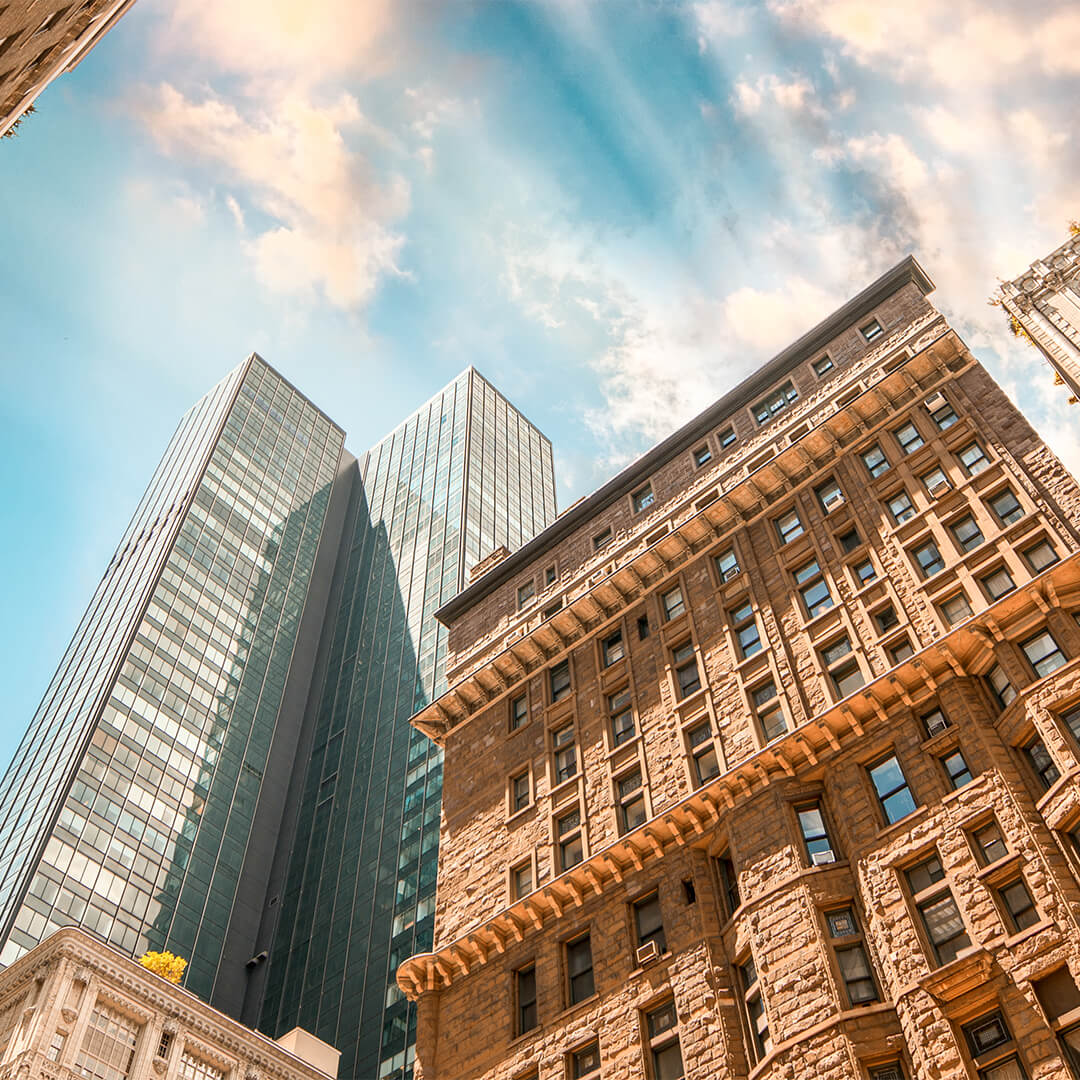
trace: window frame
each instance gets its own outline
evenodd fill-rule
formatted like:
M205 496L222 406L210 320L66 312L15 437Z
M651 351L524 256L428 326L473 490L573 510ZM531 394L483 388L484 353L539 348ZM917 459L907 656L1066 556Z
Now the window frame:
M793 542L806 534L806 530L798 511L798 507L793 505L784 512L773 519L773 523L780 545L785 546ZM785 522L790 520L794 519L789 526L785 526Z
M885 498L886 507L891 519L896 526L903 525L917 516L918 511L910 495L905 487L901 487Z
M548 681L549 700L552 705L573 696L573 675L569 657L547 668L548 676ZM565 672L566 678L564 685L561 677Z
M710 718L707 715L698 722L687 727L684 731L694 791L704 786L721 774L722 769ZM702 774L701 761L711 756L716 770L706 777ZM704 733L700 738L695 738L700 731Z
M741 574L742 570L734 546L730 546L713 558L714 565L721 584L725 584ZM729 555L732 563L726 571L722 564Z
M831 371L835 369L834 361L828 353L824 353L816 360L812 362L812 369L817 378L822 378Z
M790 378L774 390L768 393L751 406L751 412L758 427L764 427L793 404L800 400L800 394Z
M624 638L622 626L620 625L600 640L600 655L602 668L606 669L624 659L626 655L626 644ZM612 652L617 648L619 652L617 656L612 656Z
M678 645L670 647L669 655L674 689L677 701L683 701L700 691L703 687L702 674L698 659L697 650L692 639L688 638ZM684 680L684 676L692 667L694 672L693 678ZM680 659L680 655L688 648L689 652Z
M659 1056L669 1052L673 1047L677 1050L681 1076L685 1077L685 1062L682 1055L678 1016L673 998L670 998L663 1002L651 1005L641 1011L641 1022L645 1049L650 1068L649 1072L653 1080L660 1076ZM674 1022L668 1027L662 1028L654 1033L653 1017L670 1009Z
M507 795L508 811L508 817L513 817L529 808L534 803L531 769L528 765L510 774L508 778L508 791ZM520 801L522 793L518 785L524 779L524 802Z
M643 769L640 762L636 762L633 766L612 777L612 790L616 816L617 834L622 837L647 823L650 817L646 786ZM628 813L628 808L640 803L641 820L632 825ZM637 781L636 786L624 792L622 788L623 784L635 777Z
M878 441L865 450L860 453L860 457L871 478L876 479L892 469L892 463ZM876 453L878 457L872 465L869 459Z
M833 845L822 799L818 797L794 803L792 807L807 864L811 868L834 864L839 861L837 851ZM804 819L805 814L816 814L820 824L820 831L811 834ZM824 840L824 847L817 851L812 850L812 845Z
M691 451L694 469L699 469L710 463L713 459L712 451L708 443L703 443Z
M1069 660L1048 627L1044 628L1021 643L1020 647L1037 681L1047 677L1067 664ZM1053 648L1040 656L1038 660L1034 659L1028 649L1044 638L1049 640ZM1052 661L1052 666L1046 667L1047 661Z
M828 580L816 556L791 572L807 619L812 620L834 607L835 603ZM824 596L811 605L806 595L819 586L824 587Z
M976 776L967 762L961 747L957 745L942 753L938 758L952 791L956 791L973 782ZM961 768L957 768L949 763L958 757ZM961 779L964 775L968 776L966 780Z
M963 950L971 947L972 941L964 915L954 896L938 852L935 849L916 862L910 864L901 871L907 893L915 910L919 916L924 942L929 945L929 959L934 960L933 969L942 967L956 959ZM935 939L927 913L932 908L939 906L947 898L961 926L960 931L939 941ZM920 889L916 889L912 874L936 861L941 875L935 878L928 873L931 880ZM953 944L965 938L965 943L956 946L955 951L951 951Z
M790 732L787 714L784 704L784 697L777 686L775 677L771 673L767 678L747 688L747 692L762 744L766 746ZM780 728L770 735L766 722L766 717L771 721L779 716ZM773 691L766 696L761 696L769 690Z
M520 1037L539 1027L539 1015L535 960L531 960L514 969L513 989L515 1008L514 1036ZM522 993L522 982L525 975L531 976L532 984L532 996L523 1000ZM532 1011L532 1023L526 1023L525 1010L531 1007Z
M949 522L948 529L960 551L966 554L977 549L985 542L986 538L975 517L970 511ZM975 532L964 539L960 531L964 525L970 525Z
M881 1001L881 993L866 944L865 936L853 903L849 902L842 906L831 907L823 911L826 932L825 938L831 948L849 1008L859 1008ZM867 973L859 978L850 979L841 959L841 954L857 952L861 955ZM849 915L853 928L851 933L841 934L834 931L834 917ZM852 990L852 983L868 982L873 996L862 996L857 999Z
M1002 528L1006 528L1026 516L1025 510L1009 484L984 499L990 511L996 518ZM994 504L1006 496L1011 497L1014 505L1004 516Z
M956 459L967 477L975 477L990 466L992 462L988 456L985 449L977 438L959 448L955 452ZM978 456L973 458L969 464L965 459L965 454L973 448L978 449Z
M935 537L931 534L917 546L910 549L910 553L915 566L923 580L928 580L940 573L946 568L946 563L939 548ZM924 563L921 557L922 553L926 552L932 548L934 554L933 558ZM937 569L929 569L935 565Z
M567 939L562 943L562 947L565 981L565 1000L569 1008L588 1000L596 994L595 975L595 963L591 947L591 930L586 930ZM582 945L584 943L588 958L588 964L575 974L572 970L572 950ZM578 996L578 992L575 988L575 979L588 975L588 992Z
M660 605L665 624L674 621L686 613L687 609L686 600L681 582L660 595ZM668 603L677 594L678 598L675 602Z
M728 622L733 638L736 653L740 660L747 660L763 651L764 647L755 609L752 601L747 594L738 608L727 610ZM752 629L754 637L747 642L743 640L743 634Z
M584 816L579 803L575 802L572 806L565 808L553 816L553 828L558 869L555 876L559 876L585 861L587 857L585 842ZM567 861L566 855L576 841L581 857L572 862ZM577 822L571 822L564 831L563 823L568 821L577 814Z
M579 773L580 764L577 751L576 726L573 719L569 719L565 722L549 729L549 733L552 776L552 787L558 787L575 778ZM569 738L559 739L565 732L569 732Z
M529 722L529 715L528 692L510 698L508 705L508 724L510 733L520 730ZM518 706L523 704L523 709L519 716Z
M1020 554L1027 564L1033 575L1038 575L1060 562L1061 558L1051 540L1044 535L1037 539L1035 543L1029 545L1021 550ZM1035 551L1043 547L1047 548L1053 557L1051 560L1037 566L1032 556Z
M625 744L637 737L637 730L633 696L629 683L614 692L604 694L608 720L608 729L611 739L611 744L613 749ZM616 721L629 715L629 726L620 728L616 726ZM620 698L623 694L627 695L625 705L619 703L616 699Z
M910 417L897 428L892 431L904 457L915 453L926 445L925 439L913 417ZM906 440L900 434L910 428L913 433L913 437ZM918 443L910 449L911 443Z
M631 493L631 502L632 512L637 515L642 513L654 505L656 501L655 492L650 481L648 481Z
M880 812L885 821L885 827L890 827L910 816L918 810L919 804L915 797L895 747L868 762L864 766L877 800ZM874 777L874 772L891 761L895 762L896 768L900 775L902 783L888 790L883 794ZM902 791L906 791L911 803L911 809L893 818L885 802L897 795Z
M657 941L658 951L661 956L668 952L664 922L658 887L649 890L629 901L628 907L634 942L635 964L636 968L636 951L651 941ZM643 909L652 905L656 907L657 927L642 933L641 913Z
M737 974L743 1018L750 1035L747 1048L752 1048L754 1067L770 1053L772 1046L771 1028L760 978L753 955L749 953L742 961L736 961L735 966ZM751 979L747 974L748 968L752 975Z
M884 328L876 317L871 319L863 325L859 327L859 332L867 343L869 343L883 336L885 332Z

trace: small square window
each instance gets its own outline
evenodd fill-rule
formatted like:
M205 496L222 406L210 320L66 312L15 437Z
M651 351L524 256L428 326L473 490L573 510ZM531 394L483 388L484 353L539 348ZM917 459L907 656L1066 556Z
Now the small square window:
M729 427L720 432L718 438L721 449L726 449L732 445L738 440L733 427Z
M849 554L858 548L862 541L857 529L853 528L838 536L838 540L843 554Z
M939 606L943 619L947 626L951 627L956 625L972 615L972 609L965 593L959 592L942 601Z
M535 594L535 587L534 582L529 581L518 588L517 597L518 610L523 609L533 598Z
M921 717L921 721L928 738L931 738L950 727L950 722L941 709L937 708L925 714Z
M815 488L815 493L821 506L825 513L829 513L836 509L844 503L844 496L839 484L834 478Z
M916 510L907 492L903 489L887 499L887 504L890 515L896 524L902 524L916 516Z
M954 424L958 418L955 411L943 394L938 393L926 401L925 406L932 420L939 430L945 431Z
M889 1063L875 1066L869 1069L869 1080L907 1080L900 1061L895 1061Z
M1019 932L1039 922L1040 916L1023 877L1021 877L999 888L998 893L1014 932Z
M822 377L834 368L834 364L831 358L827 354L814 361L812 366L815 373L819 378Z
M1003 526L1011 524L1024 516L1024 511L1011 489L1007 488L993 496L988 501L991 509L1001 522Z
M593 1043L583 1049L573 1053L570 1058L571 1068L571 1080L584 1080L599 1075L600 1066L599 1043Z
M1049 789L1060 777L1060 772L1042 740L1035 736L1021 748L1023 753L1039 781L1044 791Z
M973 781L973 776L960 749L956 749L940 758L941 762L953 791Z
M973 1056L977 1058L981 1055L1011 1042L1011 1036L1001 1013L998 1012L966 1025L963 1029Z
M969 476L975 476L989 466L990 462L981 446L976 442L972 442L959 451L958 456L965 471Z
M803 535L805 531L796 509L792 508L774 521L781 544L786 544Z
M999 826L996 820L992 820L987 823L976 828L971 835L979 861L984 866L989 865L1007 856L1008 850Z
M633 508L635 513L639 513L652 506L655 500L654 494L650 484L646 484L633 493L632 498Z
M914 423L909 421L894 432L902 451L906 455L913 453L924 445L924 441L918 429Z
M1059 557L1050 541L1044 538L1032 546L1027 548L1022 551L1023 556L1031 568L1033 572L1037 574L1055 564L1059 561Z
M966 553L972 551L983 543L985 538L974 517L969 514L951 523L949 527L960 549Z
M733 549L729 549L715 557L715 565L721 581L725 583L737 576L740 572L740 567Z
M611 527L607 527L599 533L594 535L593 540L593 544L594 550L600 550L608 545L612 540L613 536Z
M1023 642L1022 648L1037 677L1042 678L1063 666L1067 661L1056 641L1047 630Z
M890 464L880 445L875 444L861 455L865 465L871 477L876 478L889 470Z
M816 560L812 560L796 570L793 575L808 617L813 618L834 606L828 585Z
M861 587L869 584L877 579L877 572L872 560L868 558L852 567L858 587Z
M892 604L890 604L885 607L875 612L873 616L875 624L879 634L884 634L899 624L899 618Z
M995 601L1006 595L1015 589L1015 583L1006 567L1002 566L978 579L980 584L990 600Z
M889 645L887 651L892 665L896 665L914 655L914 648L911 643L909 638L905 635L901 640Z
M666 621L670 621L682 615L685 611L685 605L681 588L677 586L673 589L662 595L662 605Z
M708 446L704 445L697 448L693 451L693 458L695 467L701 468L712 460L712 453Z
M882 335L884 331L878 320L872 319L867 323L860 327L860 332L867 342L874 340Z
M917 564L924 578L929 578L944 569L945 563L934 540L929 540L913 550L913 554Z

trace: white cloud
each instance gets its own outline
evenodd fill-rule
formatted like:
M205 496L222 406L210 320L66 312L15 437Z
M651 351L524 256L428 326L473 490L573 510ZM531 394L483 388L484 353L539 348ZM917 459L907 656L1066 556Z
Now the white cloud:
M788 277L781 286L772 290L761 290L747 286L739 288L726 297L722 306L728 330L745 343L765 354L776 351L787 345L818 323L844 299L801 277Z
M745 116L754 115L761 107L763 96L761 92L745 80L740 79L734 86L733 99L733 105L737 114Z
M248 204L247 222L255 210L267 223L250 235L248 248L259 281L274 292L297 295L323 294L331 303L347 309L365 303L382 273L397 273L395 259L403 241L393 225L407 210L408 188L399 178L380 183L367 160L348 148L343 132L365 124L355 99L344 94L334 104L318 107L296 92L268 102L264 109L245 116L235 106L210 95L196 103L168 84L147 95L142 107L143 118L164 153L202 164L233 189L230 213L242 224L241 202Z
M725 0L703 0L692 5L691 11L698 33L697 39L700 53L706 52L710 44L719 45L734 37L739 36L746 32L749 23L747 10Z
M766 101L770 101L782 111L791 114L807 113L822 118L826 112L816 99L814 87L805 76L795 75L785 80L775 74L761 75L753 84L744 78L738 80L733 88L732 104L738 116L751 116L757 114Z

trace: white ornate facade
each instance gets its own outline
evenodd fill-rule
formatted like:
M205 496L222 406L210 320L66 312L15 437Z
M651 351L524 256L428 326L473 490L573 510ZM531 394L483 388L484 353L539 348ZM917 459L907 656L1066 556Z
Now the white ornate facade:
M1011 282L1003 283L999 293L1003 308L1043 354L1055 372L1058 381L1068 387L1071 403L1080 401L1080 235L1075 235L1044 259L1033 262L1027 271Z
M281 1042L305 1051L306 1061L275 1041L228 1018L187 991L166 981L79 928L62 928L0 974L0 1080L75 1080L323 1080L336 1075L338 1052L305 1032L299 1040L285 1035Z

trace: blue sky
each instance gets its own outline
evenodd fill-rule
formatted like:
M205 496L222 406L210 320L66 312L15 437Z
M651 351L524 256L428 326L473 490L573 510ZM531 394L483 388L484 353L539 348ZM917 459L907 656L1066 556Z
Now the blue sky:
M1073 3L915 0L766 0L762 3L569 0L418 2L414 0L140 0L95 52L45 92L17 138L0 143L0 316L4 328L2 420L4 513L0 661L7 700L0 759L8 759L180 413L253 348L343 424L358 452L472 362L553 438L563 507L701 408L909 251L916 253L939 287L934 299L1071 467L1080 470L1080 423L1034 354L1010 338L986 300L997 282L1064 241L1068 219L1080 216L1075 104L1080 98L1080 10Z

